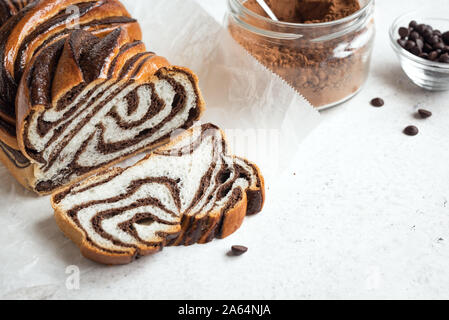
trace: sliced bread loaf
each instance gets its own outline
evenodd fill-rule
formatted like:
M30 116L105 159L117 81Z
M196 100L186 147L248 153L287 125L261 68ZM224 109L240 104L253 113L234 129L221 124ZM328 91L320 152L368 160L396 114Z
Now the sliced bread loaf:
M27 177L28 187L40 194L48 194L70 183L77 181L139 152L157 147L167 142L174 130L187 129L200 117L204 106L196 77L190 70L169 65L165 59L145 50L140 41L130 41L126 31L117 28L104 38L99 38L86 31L75 31L69 37L43 49L30 63L25 72L19 87L17 97L17 137L20 150L31 162L34 168L33 176Z

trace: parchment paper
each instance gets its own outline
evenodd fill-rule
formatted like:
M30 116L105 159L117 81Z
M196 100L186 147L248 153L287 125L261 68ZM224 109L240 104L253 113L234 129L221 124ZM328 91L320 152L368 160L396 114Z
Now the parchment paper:
M259 63L234 41L225 28L209 15L196 3L190 0L128 0L124 2L131 14L139 20L148 49L168 58L172 64L190 67L199 77L201 88L207 104L207 112L201 121L214 123L226 130L232 152L256 162L264 171L265 178L274 183L279 173L289 165L299 143L319 122L318 114L309 103L281 79ZM173 12L183 13L178 15Z
M195 2L188 0L131 0L123 2L140 23L148 49L168 58L171 63L192 68L200 78L200 85L207 104L207 111L202 121L215 123L226 130L232 151L257 163L262 169L268 184L274 185L276 176L288 165L299 143L319 122L318 113L288 85L261 65L234 42L225 29L211 17ZM81 256L77 247L60 232L53 219L53 214L48 197L38 198L17 184L4 167L0 164L0 222L2 229L0 236L0 298L48 298L65 295L68 265L76 265L86 280L106 279L119 283L127 276L139 275L143 264L111 269L91 262Z

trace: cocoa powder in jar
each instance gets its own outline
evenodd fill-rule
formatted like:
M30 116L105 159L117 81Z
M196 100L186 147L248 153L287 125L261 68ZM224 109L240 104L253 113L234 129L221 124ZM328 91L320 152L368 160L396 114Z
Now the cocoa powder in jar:
M317 30L313 28L305 29L300 38L294 40L271 37L266 37L235 24L229 24L229 29L234 39L263 64L284 79L294 88L307 98L316 107L329 106L344 100L356 93L366 80L369 66L372 39L367 42L365 38L373 38L369 34L373 27L372 18L367 25L355 31L332 37L328 40L316 41L316 39L335 32L332 26L321 26ZM339 20L360 10L359 2L354 0L267 0L274 13L284 21L297 23L310 24ZM278 32L276 25L261 21L249 22L261 29ZM248 0L243 5L258 14L266 16L255 0ZM360 46L358 39L365 39L365 43Z

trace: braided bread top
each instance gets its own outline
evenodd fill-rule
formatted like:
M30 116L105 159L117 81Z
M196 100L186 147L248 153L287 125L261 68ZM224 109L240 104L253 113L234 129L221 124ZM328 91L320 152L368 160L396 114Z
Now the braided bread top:
M87 30L98 36L103 36L120 27L127 32L128 39L132 41L141 39L141 30L136 20L131 17L123 5L118 0L102 0L98 1L80 0L36 0L25 7L9 18L2 26L0 30L0 118L14 128L16 119L15 102L18 85L26 68L32 59L40 52L66 38L73 31L77 29ZM3 131L15 138L15 130L7 130L3 127ZM4 139L11 147L18 148L17 144L13 145L13 139Z
M43 162L38 153L29 142L26 127L27 118L34 113L53 109L57 111L64 111L64 118L77 110L64 110L81 91L94 81L98 82L102 79L129 79L142 82L148 79L159 69L170 64L165 58L158 56L151 52L146 52L144 44L140 40L134 41L126 29L118 28L102 38L98 37L89 32L81 30L73 31L68 38L55 42L39 52L29 64L20 83L17 98L17 134L19 147L24 155L37 162ZM50 122L42 117L38 120L39 133L44 137L49 130L58 125L58 121Z
M103 37L98 37L89 32L81 30L73 31L68 38L57 41L41 50L26 67L19 87L16 100L17 114L17 139L20 150L35 166L34 178L30 187L38 193L46 194L142 151L154 148L167 142L174 130L189 128L201 115L204 105L198 85L198 79L190 70L169 65L166 59L146 51L141 41L134 41L125 29L118 28Z

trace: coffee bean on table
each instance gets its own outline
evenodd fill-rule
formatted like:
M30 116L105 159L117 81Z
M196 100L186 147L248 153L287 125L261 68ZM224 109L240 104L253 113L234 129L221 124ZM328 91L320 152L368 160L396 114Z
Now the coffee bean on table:
M385 105L383 104L385 104L383 99L379 98L375 98L371 100L371 105L375 107L381 107Z
M415 126L411 125L411 126L406 127L403 132L405 134L411 136L416 136L419 132L418 128Z
M418 115L419 114L421 118L425 119L430 117L432 116L432 112L425 109L419 109L418 111Z
M406 39L404 38L408 37L409 33L409 29L404 27L400 27L402 28L399 28L399 34L402 39Z
M248 250L248 248L244 246L239 245L235 245L230 249L232 249L232 253L237 256L239 256L247 252Z

